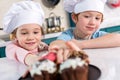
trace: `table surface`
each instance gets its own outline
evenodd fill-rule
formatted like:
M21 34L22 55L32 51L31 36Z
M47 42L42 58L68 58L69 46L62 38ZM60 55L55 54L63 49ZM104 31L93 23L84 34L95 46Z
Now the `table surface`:
M90 60L90 64L97 66L101 71L101 76L99 80L120 80L120 75L119 77L120 71L120 61L119 63L120 59L120 47L115 47L117 48L109 48L93 49L86 49L85 51L88 55ZM7 71L10 67L9 65L13 64L12 65L12 66L15 71L11 71L18 74L19 75L15 75L17 76L13 79L13 76L11 79L12 80L18 80L16 79L21 76L27 69L27 67L22 64L19 63L11 60L9 60L6 58L0 58L0 64L3 64L1 65L0 66L0 75L3 75L2 78L3 76L3 80L11 80L10 79L10 77L9 78L9 79L5 78L4 79L4 75L3 72L5 73L6 70L7 74L6 72L6 75L9 76L11 76L10 74L11 72L8 72Z
M85 50L89 57L90 61L90 63L96 66L101 70L102 74L99 80L120 80L120 75L119 77L120 71L119 67L120 69L120 61L119 63L120 59L120 47L115 47L117 48L111 48L97 49L89 49Z

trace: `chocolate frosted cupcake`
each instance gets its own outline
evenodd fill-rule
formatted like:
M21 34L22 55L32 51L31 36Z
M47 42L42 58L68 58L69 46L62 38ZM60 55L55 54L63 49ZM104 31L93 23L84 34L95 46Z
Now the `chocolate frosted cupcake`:
M32 65L30 72L31 76L35 79L33 80L54 80L55 76L56 73L55 73L57 69L56 68L56 64L53 62L49 60L41 60L43 61L39 61Z
M73 51L68 59L61 64L60 63L59 72L62 80L88 80L88 63L89 65L88 56L84 53L86 52L80 51Z

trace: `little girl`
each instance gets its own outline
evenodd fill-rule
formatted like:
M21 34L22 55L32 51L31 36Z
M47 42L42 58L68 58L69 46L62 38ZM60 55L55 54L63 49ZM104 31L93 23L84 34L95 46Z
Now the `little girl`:
M42 26L44 19L44 13L40 5L40 4L37 3L32 1L23 1L21 2L15 3L10 9L6 15L5 14L4 21L4 31L10 34L10 38L12 39L11 43L6 46L6 56L11 59L16 60L23 63L23 64L30 65L34 63L34 62L43 58L49 58L51 60L55 60L55 56L54 53L49 53L51 54L47 55L48 51L47 53L40 53L42 51L42 50L47 49L48 46L44 43L41 41L43 33L43 26ZM37 54L39 53L39 57Z

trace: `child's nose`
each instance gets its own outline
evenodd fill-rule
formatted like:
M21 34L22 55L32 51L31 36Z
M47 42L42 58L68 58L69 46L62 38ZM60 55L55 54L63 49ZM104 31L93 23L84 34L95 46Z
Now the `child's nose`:
M89 24L93 25L97 22L94 21L96 20L92 18L91 20L90 18Z
M30 34L29 34L27 38L29 40L30 40L34 39L34 35Z

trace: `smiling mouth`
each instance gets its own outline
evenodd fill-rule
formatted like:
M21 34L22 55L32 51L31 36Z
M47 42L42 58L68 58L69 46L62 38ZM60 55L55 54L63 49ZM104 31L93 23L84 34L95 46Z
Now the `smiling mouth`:
M88 30L93 31L95 29L92 27L87 27Z
M28 43L25 44L31 45L35 44L35 42L30 42Z

